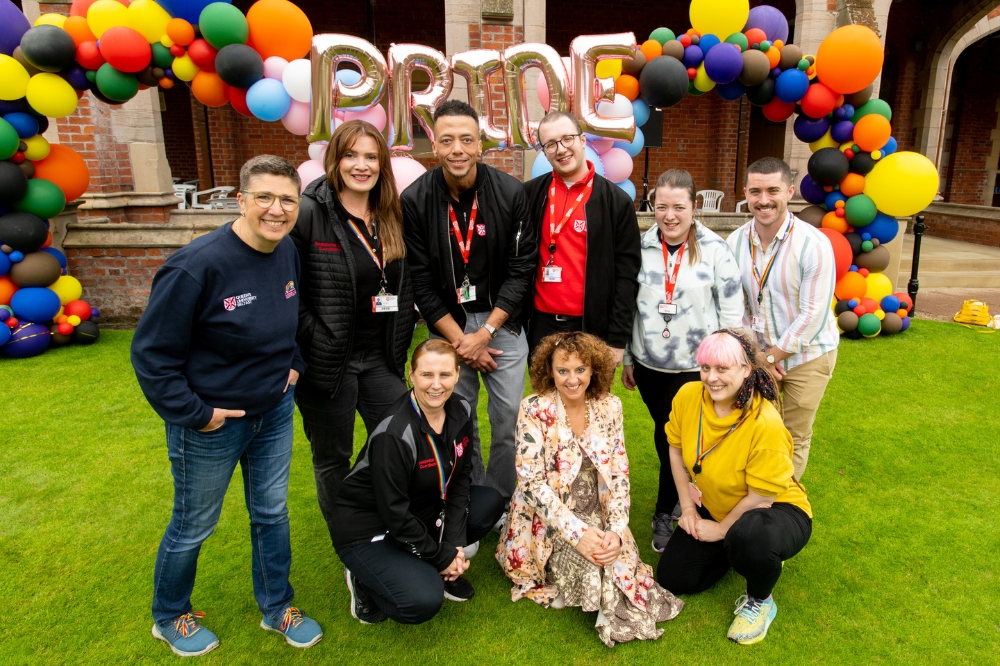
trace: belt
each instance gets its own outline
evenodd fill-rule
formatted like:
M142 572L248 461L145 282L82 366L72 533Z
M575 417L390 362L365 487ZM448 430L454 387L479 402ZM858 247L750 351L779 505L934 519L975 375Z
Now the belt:
M580 316L575 316L559 314L554 314L541 311L536 311L537 314L545 317L553 319L559 322L566 322L580 320L583 318Z

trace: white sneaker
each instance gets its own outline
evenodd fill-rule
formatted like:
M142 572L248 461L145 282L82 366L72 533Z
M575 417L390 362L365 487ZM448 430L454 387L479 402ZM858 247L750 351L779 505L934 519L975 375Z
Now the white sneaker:
M463 547L464 554L466 559L470 559L476 555L479 549L479 541L476 542Z

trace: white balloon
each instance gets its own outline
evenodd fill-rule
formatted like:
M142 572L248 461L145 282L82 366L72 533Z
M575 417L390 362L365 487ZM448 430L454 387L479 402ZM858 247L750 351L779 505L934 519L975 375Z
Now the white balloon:
M611 118L625 118L633 115L633 110L631 101L626 96L616 93L614 102L602 101L598 103L597 108L598 115Z
M288 63L282 72L281 79L284 86L289 95L295 100L300 102L307 103L311 102L311 62L307 59L297 59Z
M322 162L324 158L327 149L328 143L324 141L310 144L308 151L310 159Z

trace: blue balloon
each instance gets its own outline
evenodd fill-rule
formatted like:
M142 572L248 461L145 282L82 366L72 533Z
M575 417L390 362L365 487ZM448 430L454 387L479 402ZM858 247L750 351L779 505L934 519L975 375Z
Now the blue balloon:
M883 157L891 154L897 151L898 147L897 140L893 137L891 135L888 141L880 150Z
M696 68L701 64L704 59L704 53L701 48L696 45L692 45L685 48L682 62L686 68Z
M196 26L199 22L200 15L203 9L213 2L220 1L230 5L232 0L160 0L158 3L174 18L181 18L186 20Z
M39 128L38 120L29 114L24 112L16 112L5 114L2 118L12 125L20 138L25 139L30 138L38 134Z
M15 250L8 255L9 260L13 263L18 263L22 261L25 255L20 251Z
M291 103L291 98L288 94L282 82L274 79L265 78L251 85L247 92L246 101L248 109L258 118L267 122L272 122L281 119L287 112Z
M870 234L870 237L879 240L880 244L884 244L893 240L898 233L899 229L897 221L894 217L878 212L874 220L869 224L865 226L857 228L855 232L861 234Z
M838 143L843 143L852 140L854 126L853 122L846 120L841 120L841 121L834 123L831 129L831 138Z
M855 109L853 105L845 103L841 108L843 111L843 117L845 120L849 120L854 117Z
M634 201L637 195L637 191L636 187L631 180L626 180L615 184L620 188Z
M637 127L635 131L635 136L632 142L616 141L612 146L625 150L633 158L637 157L642 151L644 147L644 135L640 128Z
M6 275L9 271L12 264L8 257L6 253L0 251L0 276Z
M650 114L650 110L648 105L642 98L638 98L631 102L633 110L633 113L637 127L641 127L649 120Z
M847 201L848 197L838 190L836 190L826 194L823 202L828 211L834 211L836 208L836 203L839 201Z
M336 72L336 80L340 81L349 86L357 84L361 78L361 74L355 70L351 69L341 69ZM366 107L362 107L363 111Z
M23 98L11 101L0 100L0 116L4 116L10 113L21 112L26 111L27 107L26 101Z
M531 178L533 179L552 172L552 167L550 163L543 153L538 152L532 165L531 174Z
M50 247L46 248L41 248L41 251L49 253L57 259L61 267L64 269L67 267L67 259L65 255L59 250L55 248ZM2 275L4 271L0 270L0 275Z
M827 194L821 185L816 184L808 174L801 179L799 189L800 193L805 200L812 204L818 205L823 204Z
M10 305L18 319L23 322L34 322L38 323L50 321L57 313L61 305L58 295L50 289L42 287L27 287L17 290L12 296Z
M5 324L0 326L0 348L8 341L11 336L11 331Z
M901 305L899 298L891 294L886 296L881 300L880 305L884 312L895 312L899 310Z
M0 54L10 56L19 45L23 36L32 26L21 10L11 2L2 1L0 5Z
M803 114L797 117L793 124L793 133L799 140L806 143L810 143L822 138L830 127L829 122L826 118L813 119Z
M585 158L594 165L595 173L603 177L605 176L605 172L603 164L600 159L600 157L592 147L586 145L585 150Z
M713 47L719 45L721 41L718 36L712 34L708 34L701 37L698 44L699 48L707 55Z
M10 357L23 358L37 355L45 351L51 343L51 333L46 326L36 323L22 323L11 333L10 340L0 349Z
M775 88L776 96L783 101L787 103L796 103L800 101L807 91L810 84L808 75L804 72L796 68L782 71L776 81Z
M719 84L726 84L735 81L739 76L743 67L743 59L740 49L734 45L728 44L707 52L704 59L705 72L711 80Z
M747 86L737 80L736 80L726 84L719 84L714 88L720 97L728 101L733 101L738 99L746 93Z

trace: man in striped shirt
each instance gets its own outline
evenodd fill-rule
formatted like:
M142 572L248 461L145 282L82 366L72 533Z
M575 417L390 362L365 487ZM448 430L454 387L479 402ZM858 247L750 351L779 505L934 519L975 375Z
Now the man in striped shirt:
M836 280L833 250L829 241L813 227L788 211L787 205L795 190L790 168L784 161L769 157L758 160L748 167L745 177L744 191L753 219L732 233L727 239L740 267L747 306L743 324L754 332L761 347L761 362L777 380L783 393L782 417L794 441L793 465L796 479L800 479L806 468L815 416L836 363L839 334L831 308Z

